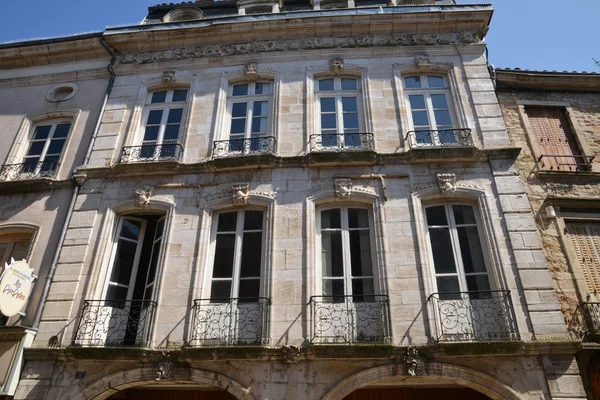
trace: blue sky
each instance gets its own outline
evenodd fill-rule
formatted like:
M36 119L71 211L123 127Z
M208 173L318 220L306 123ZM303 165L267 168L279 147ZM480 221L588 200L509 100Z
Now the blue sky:
M569 70L600 72L600 68L593 62L592 58L600 59L600 31L598 17L600 13L600 0L494 0L493 4L495 9L491 29L486 39L489 45L490 61L497 67L518 67L526 69ZM106 26L135 24L142 20L148 7L160 2L149 0L19 0L3 3L3 11L6 18L0 26L0 42L58 36L101 30ZM480 0L458 0L458 4L473 3L487 3Z

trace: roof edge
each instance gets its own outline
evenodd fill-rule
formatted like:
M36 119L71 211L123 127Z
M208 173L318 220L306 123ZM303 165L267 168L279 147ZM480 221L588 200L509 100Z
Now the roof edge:
M98 31L89 33L55 37L49 38L39 39L35 39L19 41L0 43L0 50L5 49L43 45L73 41L82 40L99 37L102 37L104 33L103 31Z
M500 89L508 88L515 89L523 89L542 90L547 91L551 90L558 91L586 91L591 92L596 91L600 91L600 74L592 72L546 71L511 69L495 68L497 88Z

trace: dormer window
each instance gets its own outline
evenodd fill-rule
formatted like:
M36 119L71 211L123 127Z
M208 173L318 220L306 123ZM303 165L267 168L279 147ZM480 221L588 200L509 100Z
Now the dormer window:
M257 14L268 13L276 13L280 11L281 5L278 1L260 0L237 0L237 4L239 11L239 15Z
M167 13L163 18L163 22L180 22L196 20L204 19L205 17L204 13L199 9L193 6L186 5L176 8Z

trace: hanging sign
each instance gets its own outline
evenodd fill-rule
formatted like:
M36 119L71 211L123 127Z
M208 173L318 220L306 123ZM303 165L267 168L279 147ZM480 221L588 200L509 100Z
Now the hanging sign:
M11 260L11 264L5 264L5 269L0 279L0 312L4 315L9 317L18 313L25 305L31 293L33 282L36 278L33 274L33 269L31 269L25 260L19 261Z

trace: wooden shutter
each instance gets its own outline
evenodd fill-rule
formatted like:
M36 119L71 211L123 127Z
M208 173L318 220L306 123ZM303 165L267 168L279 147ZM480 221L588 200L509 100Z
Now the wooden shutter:
M541 164L543 169L558 170L587 170L587 166L585 160L582 156L574 136L571 130L567 119L562 109L558 108L527 108L526 111L537 144L542 154Z
M600 293L600 223L584 222L567 222L566 225L568 235L575 250L589 293Z

